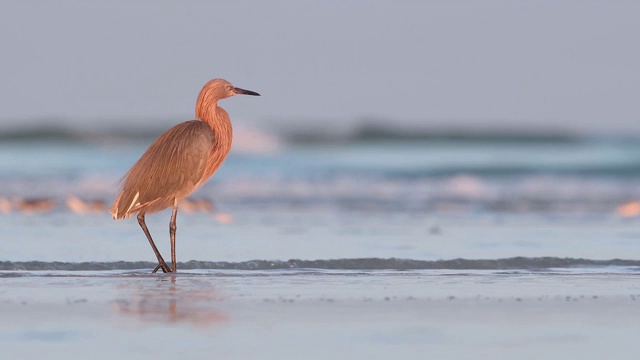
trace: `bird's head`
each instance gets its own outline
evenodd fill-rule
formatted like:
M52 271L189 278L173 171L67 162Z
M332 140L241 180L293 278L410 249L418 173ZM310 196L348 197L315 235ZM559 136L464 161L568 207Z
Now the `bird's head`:
M229 82L223 79L214 79L206 83L203 88L200 94L201 100L215 101L233 96L237 94L251 95L256 96L261 96L258 93L251 91L235 87Z

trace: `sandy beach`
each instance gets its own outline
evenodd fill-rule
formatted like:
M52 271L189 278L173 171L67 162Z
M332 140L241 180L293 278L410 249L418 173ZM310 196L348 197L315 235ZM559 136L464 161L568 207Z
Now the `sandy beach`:
M465 359L489 358L566 359L633 358L633 349L640 326L640 286L637 269L614 269L612 273L591 273L579 270L546 271L543 275L534 272L462 271L320 271L306 270L278 271L186 271L176 276L149 276L146 271L74 272L1 272L3 286L0 292L0 344L4 356L13 359L39 358L45 353L49 359L78 358L112 359L117 358L155 359L159 357L244 359L261 358L297 359L355 358L364 359L422 359L431 357Z

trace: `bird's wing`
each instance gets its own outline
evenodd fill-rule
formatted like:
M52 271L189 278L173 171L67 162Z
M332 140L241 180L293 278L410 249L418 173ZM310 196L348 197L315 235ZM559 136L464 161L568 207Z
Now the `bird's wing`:
M144 208L151 212L160 210L172 205L176 199L182 199L195 190L204 173L213 144L213 134L211 128L206 124L197 120L192 120L176 125L160 136L147 150L123 178L122 190L111 211L115 218L123 218Z

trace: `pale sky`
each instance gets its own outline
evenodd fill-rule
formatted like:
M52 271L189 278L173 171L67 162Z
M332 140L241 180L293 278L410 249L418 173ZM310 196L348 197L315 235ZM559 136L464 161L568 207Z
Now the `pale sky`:
M552 126L596 132L640 132L640 1L516 1L445 0L439 1L298 1L224 1L28 1L3 1L0 13L0 129L28 124L36 119L63 119L68 125L84 127L144 125L154 121L164 124L192 119L196 95L207 80L216 77L226 78L237 86L260 92L263 97L237 97L220 102L237 122L269 124L273 122L331 126L369 117L392 119L399 124L534 127Z

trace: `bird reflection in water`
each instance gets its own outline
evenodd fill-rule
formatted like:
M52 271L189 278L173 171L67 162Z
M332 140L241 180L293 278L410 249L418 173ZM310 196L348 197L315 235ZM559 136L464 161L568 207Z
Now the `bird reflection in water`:
M183 281L188 281L186 286L178 286L176 277L155 279L150 283L148 278L140 279L144 281L122 287L124 297L117 299L114 303L114 310L118 315L134 318L144 323L155 324L161 323L168 324L188 324L207 327L227 321L228 317L224 312L214 308L216 302L222 301L222 297L208 284L202 284L193 279L179 279ZM194 288L198 290L189 290Z

